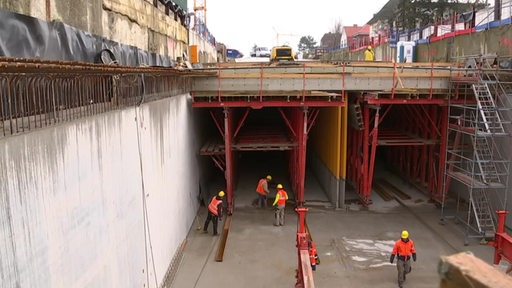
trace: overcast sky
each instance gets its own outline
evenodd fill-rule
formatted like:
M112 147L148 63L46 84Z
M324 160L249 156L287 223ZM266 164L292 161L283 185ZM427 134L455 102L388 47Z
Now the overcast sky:
M238 49L247 56L254 45L271 47L276 45L277 38L281 44L287 44L296 49L301 36L312 36L319 45L322 35L332 31L336 23L340 21L343 26L350 26L354 24L365 25L389 0L316 0L312 1L290 0L195 0L198 5L206 2L206 18L207 26L218 42L226 44L227 48ZM194 0L188 0L188 9L193 13L194 5ZM291 34L297 36L289 36L285 34Z

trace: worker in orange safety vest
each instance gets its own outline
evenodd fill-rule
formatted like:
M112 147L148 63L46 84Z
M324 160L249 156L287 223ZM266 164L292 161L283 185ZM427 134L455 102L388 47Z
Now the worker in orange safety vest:
M268 184L272 179L271 175L267 175L266 177L259 180L256 189L257 194L258 192L258 207L263 208L267 207L267 196L269 193Z
M411 262L410 260L412 256L413 261L416 261L416 251L413 240L409 238L409 234L407 230L403 230L401 234L401 239L396 241L390 258L390 263L393 263L395 256L397 257L398 282L398 286L401 288L406 279L406 274L411 273Z
M217 195L213 197L208 206L208 215L204 224L203 232L206 233L209 225L209 222L212 221L213 225L213 236L217 235L217 231L218 221L222 221L223 209L223 204L222 200L225 194L224 191L220 191Z
M278 190L276 194L275 200L273 204L273 206L277 206L275 210L275 221L274 226L282 226L284 225L285 209L286 200L288 200L288 195L286 191L283 188L282 184L278 184L277 187Z
M316 247L313 241L308 241L308 249L310 260L311 266L313 271L316 271L317 262L318 260L318 256L317 252Z

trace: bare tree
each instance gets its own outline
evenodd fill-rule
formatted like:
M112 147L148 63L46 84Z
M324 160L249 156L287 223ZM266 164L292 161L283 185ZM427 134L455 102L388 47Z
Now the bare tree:
M337 33L341 34L342 32L343 27L342 22L342 21L338 19L339 20L336 20L332 29L331 28L331 32L336 34Z

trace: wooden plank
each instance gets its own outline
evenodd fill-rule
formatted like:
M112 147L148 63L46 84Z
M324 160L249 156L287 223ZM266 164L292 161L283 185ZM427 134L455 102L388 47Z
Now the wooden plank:
M308 250L300 250L300 254L302 271L302 275L304 282L304 288L313 288L315 287L313 278L313 274L309 258L309 254Z
M411 198L408 194L407 194L394 185L388 181L384 179L383 178L381 184L388 188L390 192L394 194L400 198L402 200L412 199Z
M508 288L512 287L512 278L503 272L491 266L482 260L467 252L460 253L448 256L442 256L438 267L438 271L441 279L439 288L479 287L480 288Z
M218 262L222 262L226 243L232 219L232 215L225 215L225 221L224 223L222 232L220 236L220 239L217 251L215 260Z
M380 180L379 180L374 183L374 188L373 190L385 201L389 201L394 199L394 196L382 185Z

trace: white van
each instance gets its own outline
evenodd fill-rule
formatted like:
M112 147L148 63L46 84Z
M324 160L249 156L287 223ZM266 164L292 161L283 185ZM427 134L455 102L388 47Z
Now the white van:
M270 50L266 47L255 47L251 53L251 56L254 57L270 57Z

